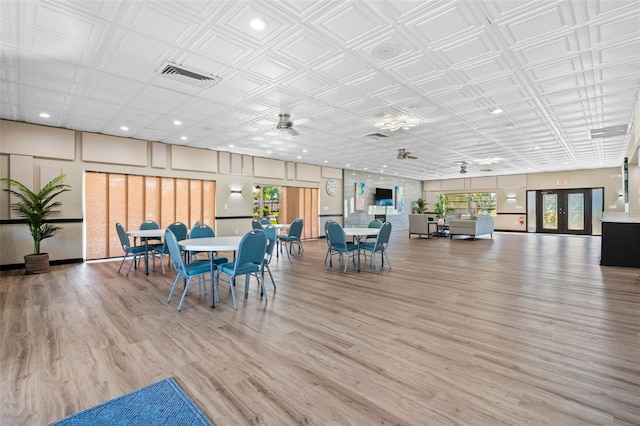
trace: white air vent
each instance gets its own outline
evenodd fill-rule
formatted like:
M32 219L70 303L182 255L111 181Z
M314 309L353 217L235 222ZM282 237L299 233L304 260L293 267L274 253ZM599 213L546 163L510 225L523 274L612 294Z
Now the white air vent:
M373 133L371 134L365 135L365 137L381 138L385 138L389 136L381 133Z
M604 138L625 135L627 132L628 125L619 125L607 127L596 129L590 129L589 131L591 139L600 138Z
M168 78L188 84L203 88L207 88L211 87L220 81L220 77L216 76L217 75L203 73L192 69L189 69L181 65L170 62L167 62L160 71L160 74Z

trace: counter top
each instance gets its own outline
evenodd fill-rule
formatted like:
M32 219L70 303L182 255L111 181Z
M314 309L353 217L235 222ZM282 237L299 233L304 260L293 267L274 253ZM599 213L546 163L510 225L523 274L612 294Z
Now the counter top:
M602 218L602 222L615 223L640 223L640 217L616 216L605 216Z

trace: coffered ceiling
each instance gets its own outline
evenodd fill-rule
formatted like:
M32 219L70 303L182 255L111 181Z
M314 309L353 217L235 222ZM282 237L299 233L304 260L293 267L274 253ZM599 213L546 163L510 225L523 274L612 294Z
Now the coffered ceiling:
M0 2L1 71L0 114L5 119L333 167L387 173L417 179L459 178L460 162L468 162L466 177L621 166L640 81L640 3L634 0L570 1L177 1L4 1ZM212 79L207 82L160 72L171 64ZM280 113L290 113L294 131L276 129ZM612 136L591 137L590 130L622 125ZM250 24L257 17L267 24L263 30L253 30ZM396 159L400 147L418 159Z

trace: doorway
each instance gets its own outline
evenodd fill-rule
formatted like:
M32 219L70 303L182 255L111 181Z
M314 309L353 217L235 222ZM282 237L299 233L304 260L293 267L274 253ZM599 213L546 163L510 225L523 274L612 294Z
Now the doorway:
M592 231L592 189L567 189L565 190L544 190L536 191L536 209L537 213L536 224L537 232L547 233L568 234L591 235Z

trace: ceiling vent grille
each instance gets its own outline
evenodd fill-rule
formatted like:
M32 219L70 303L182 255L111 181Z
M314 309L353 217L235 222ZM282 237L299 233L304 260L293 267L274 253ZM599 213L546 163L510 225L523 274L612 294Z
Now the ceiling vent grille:
M373 133L366 135L365 136L365 137L378 138L386 138L390 136L380 133L375 132L377 133Z
M203 88L209 88L216 84L220 81L220 77L215 75L202 73L168 61L163 67L160 72L161 75L168 78L188 84Z
M595 129L590 129L589 132L591 139L601 138L605 138L624 135L627 133L628 125L627 124L623 125L619 125Z

